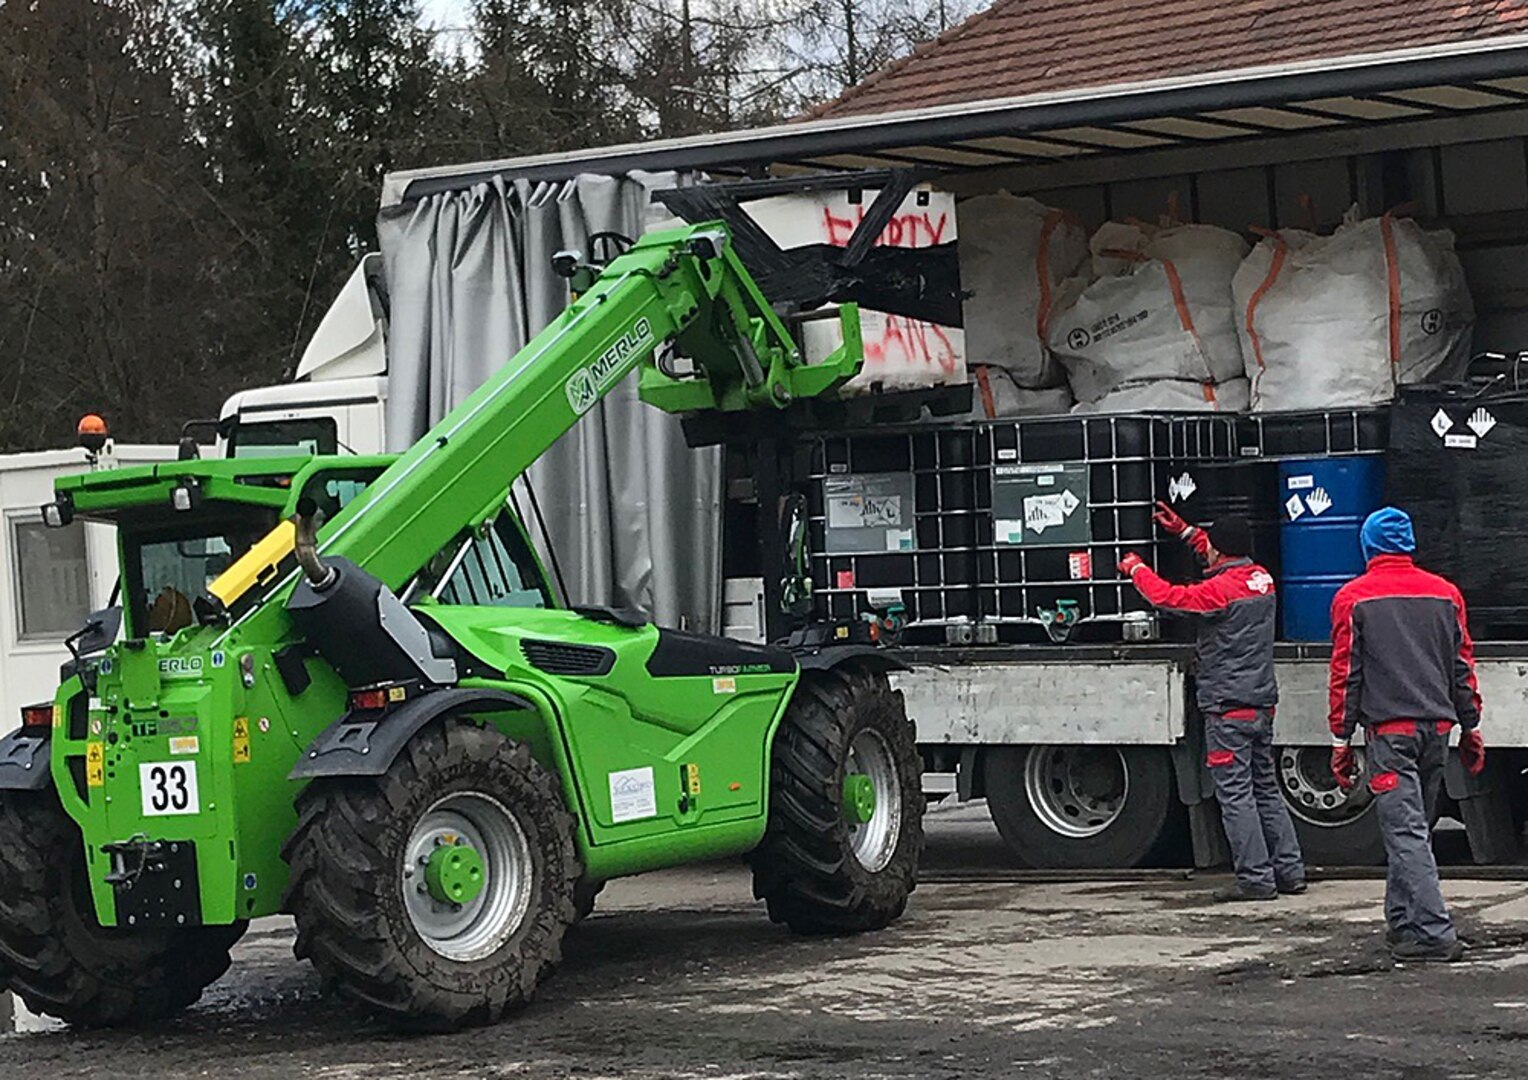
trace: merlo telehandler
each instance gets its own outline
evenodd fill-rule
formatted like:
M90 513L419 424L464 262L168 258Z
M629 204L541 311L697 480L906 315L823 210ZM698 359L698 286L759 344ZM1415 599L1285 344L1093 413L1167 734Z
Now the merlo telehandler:
M230 965L229 951L251 919L286 911L296 919L296 948L338 992L403 1025L439 1030L492 1021L526 1002L559 960L562 937L609 878L745 853L771 919L804 933L876 930L899 916L915 883L923 805L912 725L887 677L890 661L871 646L765 647L655 627L631 610L562 608L519 515L512 481L623 377L639 368L641 397L670 412L772 410L838 389L861 365L856 312L843 308L844 348L809 365L736 256L724 226L703 225L650 234L602 269L559 255L575 299L560 317L402 456L185 460L59 480L44 520L62 528L78 517L114 523L119 536L121 610L98 613L77 635L54 702L24 710L22 727L0 742L0 979L33 1010L91 1027L156 1021L188 1006Z

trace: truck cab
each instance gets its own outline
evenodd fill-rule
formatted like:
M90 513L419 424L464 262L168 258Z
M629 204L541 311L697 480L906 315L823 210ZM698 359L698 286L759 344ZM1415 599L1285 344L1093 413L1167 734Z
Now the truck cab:
M262 457L289 453L372 454L386 450L384 411L388 385L386 346L388 312L381 254L373 253L364 256L319 324L302 355L292 382L241 391L227 399L219 416L219 434L224 453L230 457Z

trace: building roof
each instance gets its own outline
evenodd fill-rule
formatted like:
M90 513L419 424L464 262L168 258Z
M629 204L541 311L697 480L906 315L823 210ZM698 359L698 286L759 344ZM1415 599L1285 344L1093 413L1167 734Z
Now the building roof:
M1154 0L999 0L991 7L879 71L808 115L818 119L860 116L1262 66L1467 42L1528 31L1528 4L1517 0Z

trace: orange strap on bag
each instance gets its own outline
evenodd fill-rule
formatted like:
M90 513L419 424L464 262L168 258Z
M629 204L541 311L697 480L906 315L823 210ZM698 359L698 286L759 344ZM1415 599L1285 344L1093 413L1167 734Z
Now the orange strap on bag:
M1266 229L1254 228L1254 232L1274 241L1274 250L1268 273L1249 298L1245 314L1245 326L1258 369L1258 381L1266 370L1261 339L1256 329L1255 318L1258 306L1277 281L1286 261L1289 248L1281 234ZM1253 391L1255 396L1257 388L1254 384Z
M996 418L995 399L991 388L988 367L984 365L979 365L974 368L976 380L980 394L983 408L986 418L991 419Z

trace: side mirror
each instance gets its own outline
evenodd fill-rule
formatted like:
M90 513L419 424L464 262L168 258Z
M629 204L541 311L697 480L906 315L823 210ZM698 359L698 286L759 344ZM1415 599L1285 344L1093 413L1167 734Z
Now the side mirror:
M115 641L121 628L123 614L121 606L113 606L91 613L82 628L66 640L66 644L76 657L82 657L103 651Z

